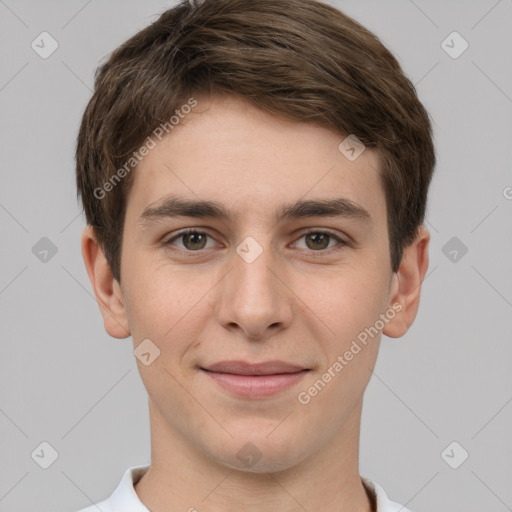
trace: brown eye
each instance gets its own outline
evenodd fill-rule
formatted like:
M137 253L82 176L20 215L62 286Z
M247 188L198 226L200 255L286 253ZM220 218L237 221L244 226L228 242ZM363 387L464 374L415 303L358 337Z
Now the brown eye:
M184 246L188 249L192 250L203 249L205 245L206 235L202 233L187 233L180 236L184 242Z
M301 249L308 250L312 252L329 253L343 248L343 247L349 244L339 237L329 232L323 231L314 231L312 230L305 233L298 239L300 240L304 239L303 246L297 245Z
M305 236L306 244L309 249L315 250L320 249L324 249L328 247L331 235L324 233L319 232L317 233L309 233Z
M206 233L195 230L190 230L188 231L182 232L165 242L165 245L175 245L174 242L177 241L181 241L181 246L179 245L177 246L181 249L192 252L201 250L206 248L207 240L210 236Z

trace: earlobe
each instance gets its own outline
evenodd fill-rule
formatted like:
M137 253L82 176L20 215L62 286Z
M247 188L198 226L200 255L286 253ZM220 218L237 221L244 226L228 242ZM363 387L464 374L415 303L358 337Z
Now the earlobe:
M430 233L424 226L420 227L417 235L414 241L404 249L400 266L397 272L393 275L389 306L396 310L400 309L391 321L388 322L383 330L383 334L389 337L396 338L403 336L412 324L416 316L419 306L421 285L427 271L429 262L428 249L430 238Z
M111 337L122 339L128 337L131 333L128 324L122 291L120 287L113 277L111 270L102 250L98 244L93 228L89 225L83 230L81 240L82 254L89 278L104 320L104 325L106 330Z

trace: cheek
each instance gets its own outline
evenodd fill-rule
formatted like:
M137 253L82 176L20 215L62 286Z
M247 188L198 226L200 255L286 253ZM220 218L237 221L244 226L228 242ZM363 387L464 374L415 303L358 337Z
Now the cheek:
M329 339L334 340L331 344L336 348L350 343L352 339L367 327L374 324L386 307L387 303L387 277L382 269L368 268L349 269L341 267L329 275L309 285L310 292L305 301L324 323L328 327Z
M329 381L326 391L322 392L317 403L318 406L335 403L343 406L339 410L350 410L362 395L368 383L377 358L381 334L379 329L375 330L375 325L386 306L384 288L380 284L373 281L354 279L340 279L330 286L329 318L327 322L335 333L319 340L325 357L318 376L321 380L324 373L329 373L323 377Z
M166 281L159 280L159 284L155 286L147 286L142 290L136 291L130 302L130 309L128 314L130 322L136 333L140 336L154 338L162 343L176 337L176 333L187 329L193 320L198 324L198 316L201 310L201 306L194 294L188 293L184 290L178 290L178 285L175 281L173 288L165 286Z
M191 274L193 267L185 267L181 270L173 269L160 259L143 261L140 257L138 262L135 258L126 266L128 278L126 283L128 300L124 302L135 345L147 338L151 339L159 348L165 360L178 359L196 342L197 334L204 322L211 314L211 306L205 296L214 282Z
M303 400L307 399L311 403L305 407L305 412L317 411L318 418L323 416L327 410L333 425L338 425L348 418L344 417L355 407L361 398L368 383L378 354L380 332L375 332L375 325L386 308L386 276L382 272L365 269L360 272L350 271L338 272L328 280L315 286L316 312L332 331L326 336L319 336L318 340L324 355L322 366L307 384L301 388Z

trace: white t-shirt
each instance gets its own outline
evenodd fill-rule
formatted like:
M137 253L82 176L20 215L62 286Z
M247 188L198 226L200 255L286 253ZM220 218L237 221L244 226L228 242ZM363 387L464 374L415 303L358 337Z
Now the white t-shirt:
M104 512L149 512L149 510L143 505L135 491L134 486L142 477L150 466L148 465L130 467L126 470L120 482L109 498L94 505L89 506L78 511L77 512ZM369 485L374 491L377 501L377 512L411 512L410 510L397 503L390 501L386 493L382 487L374 481L364 478L365 483Z

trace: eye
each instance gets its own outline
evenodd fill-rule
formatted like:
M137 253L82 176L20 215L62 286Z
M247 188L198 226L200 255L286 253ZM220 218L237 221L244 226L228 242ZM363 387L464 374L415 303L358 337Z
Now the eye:
M172 243L176 240L180 240L184 243L182 247L178 247L187 251L195 252L196 251L207 248L206 243L207 237L211 236L207 233L193 229L189 229L181 232L165 242L165 245L175 245Z
M339 250L350 243L330 232L318 230L310 230L301 236L298 240L305 239L305 247L297 247L303 249L310 252L329 252ZM213 247L215 244L208 246L207 239L212 237L206 232L191 228L180 232L165 242L164 243L165 246L175 246L186 252L196 252ZM175 243L175 241L181 241L181 246ZM332 244L337 240L338 244Z
M310 230L302 235L299 239L305 239L305 249L315 252L327 252L326 249L333 249L332 245L329 247L330 242L336 241L339 243L334 245L335 249L333 250L338 250L349 243L332 233L325 231L318 231Z

